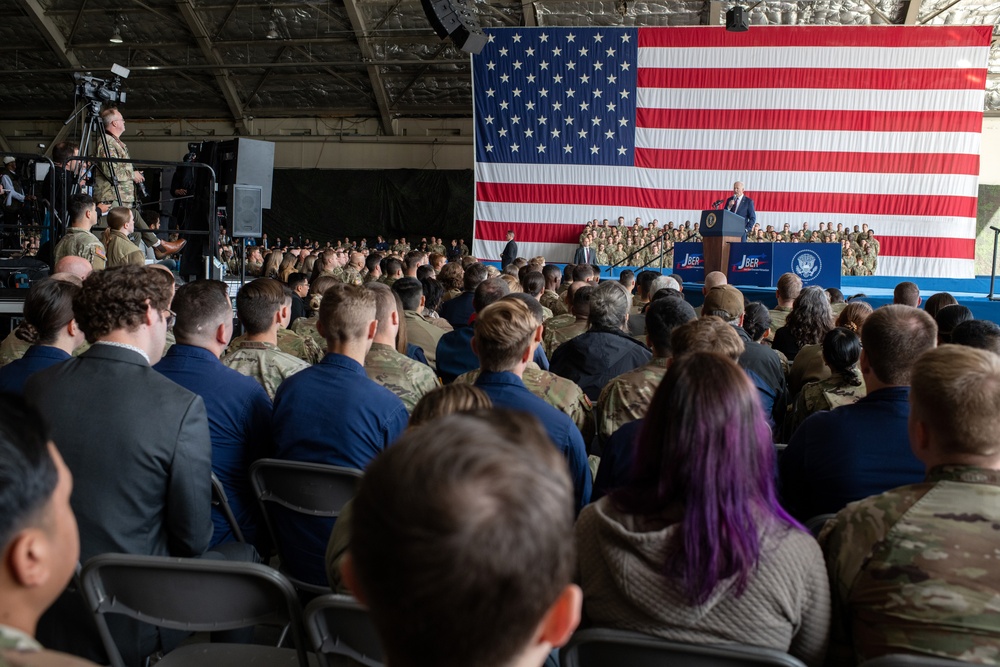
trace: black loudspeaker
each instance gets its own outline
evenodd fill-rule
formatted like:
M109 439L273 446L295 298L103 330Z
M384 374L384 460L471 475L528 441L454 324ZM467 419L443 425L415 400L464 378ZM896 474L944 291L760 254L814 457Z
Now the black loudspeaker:
M744 32L749 30L749 18L746 9L741 6L736 6L726 12L726 30L736 32Z
M231 185L229 207L231 217L232 237L236 238L245 237L259 238L262 234L262 188L258 186L242 185Z
M219 185L232 185L236 184L255 185L262 187L262 208L271 209L271 198L275 144L272 142L240 138L219 142L217 150L218 167L217 172Z
M470 4L465 0L420 0L424 10L431 25L441 39L450 37L457 46L463 51L474 54L480 53L487 43L487 39L479 24L478 15Z

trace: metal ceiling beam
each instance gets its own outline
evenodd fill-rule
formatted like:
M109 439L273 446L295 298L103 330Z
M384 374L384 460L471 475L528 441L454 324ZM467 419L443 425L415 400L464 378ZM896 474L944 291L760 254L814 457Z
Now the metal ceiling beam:
M260 91L262 87L274 69L269 68L261 75L258 82L246 101L245 108L249 108L253 101ZM289 47L283 47L275 59L275 62L279 62L286 52Z
M949 10L963 1L964 0L954 0L954 1L939 9L923 20L917 22L922 25L930 23L933 19Z
M394 132L390 110L390 101L384 84L379 66L374 63L375 55L373 50L367 39L367 32L365 20L358 7L357 0L344 0L344 5L348 15L351 25L357 36L358 44L363 59L367 64L367 69L374 97L380 118L383 131L387 136L393 136Z
M357 85L332 68L324 67L321 72L334 78L342 82L363 96L367 98L371 96L371 91L362 89ZM308 58L312 58L303 48L297 48L296 50L302 53Z
M238 130L243 134L250 134L250 128L244 114L244 107L235 86L228 77L228 72L221 57L214 47L204 24L192 4L191 0L177 0L177 5L183 18L196 40L206 60L219 69L214 73L218 85L232 114Z
M68 47L67 40L50 17L46 15L43 8L38 0L18 0L19 4L46 41L53 52L65 66L79 68L81 65L75 54Z
M522 17L524 26L533 27L538 25L535 7L533 0L521 0Z
M78 29L81 23L82 17L87 4L87 0L82 0L69 34L66 40L68 44L72 44Z
M184 65L153 65L129 66L133 75L139 72L173 72L178 71L219 70L223 71L253 69L265 70L269 68L289 69L298 68L306 70L329 67L367 67L373 64L385 66L406 67L422 67L429 62L424 59L389 59L367 62L352 60L287 62L275 63L264 62L258 63L243 63ZM0 76L9 77L13 80L24 78L31 79L41 74L66 74L78 71L91 70L96 68L49 67L28 70L16 69L0 69ZM470 64L469 59L441 59L433 61L433 65L453 65L468 68Z
M909 0L904 19L904 25L917 25L918 19L922 4L922 0Z

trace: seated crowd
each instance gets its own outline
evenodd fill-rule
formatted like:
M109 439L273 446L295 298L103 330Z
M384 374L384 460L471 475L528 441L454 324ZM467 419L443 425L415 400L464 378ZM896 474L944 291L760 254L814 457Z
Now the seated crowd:
M588 221L580 234L576 262L581 260L581 250L587 249L591 263L598 265L619 265L643 268L670 268L673 264L674 244L681 242L701 242L700 224L689 220L678 226L671 220L661 227L659 221L655 219L644 225L638 217L631 226L626 224L624 217L619 216L616 224L611 224L608 219ZM820 222L817 230L812 230L806 221L800 230L792 231L790 223L785 223L781 231L768 224L765 229L756 223L747 237L747 242L774 243L839 243L842 247L842 275L869 276L875 274L880 243L867 224L855 225L853 231L842 223Z
M708 274L699 299L677 278L646 270L603 282L590 264L558 266L519 258L500 272L459 254L438 264L423 250L383 255L329 248L246 283L235 298L242 335L234 338L232 308L224 282L203 280L181 285L160 265L97 269L85 258L70 254L27 294L23 322L0 347L0 491L3 496L0 664L46 656L45 646L96 661L107 660L69 581L76 562L109 552L267 563L279 552L281 569L306 586L351 593L368 607L389 664L539 666L582 625L625 630L691 644L740 644L786 651L809 665L853 665L884 654L905 653L1000 664L1000 555L1000 329L942 293L923 301L915 283L897 285L893 304L880 308L782 275L773 309L747 299L719 273ZM279 509L266 525L250 483L249 466L262 457L364 470L358 493L336 521ZM129 666L176 646L184 636L120 618L110 631ZM239 541L211 498L211 474L218 478L246 541ZM816 538L804 527L827 522Z

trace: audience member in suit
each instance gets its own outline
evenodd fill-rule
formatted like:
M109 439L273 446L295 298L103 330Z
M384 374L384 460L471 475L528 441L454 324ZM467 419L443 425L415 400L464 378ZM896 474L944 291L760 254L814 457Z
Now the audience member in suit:
M200 557L207 553L213 530L211 518L211 442L204 400L153 370L164 349L174 285L170 272L151 267L127 265L91 274L74 302L74 316L92 346L84 354L33 375L26 384L25 396L52 425L52 434L75 480L72 504L80 526L81 562L104 552L163 556ZM137 664L160 647L156 630L117 616L108 623L128 664ZM101 656L95 640L79 617L60 609L46 616L45 623L72 653ZM253 560L257 555L250 546L235 544L211 557ZM155 414L155 423L143 418Z
M996 602L1000 597L1000 565L996 557L1000 504L1000 359L992 353L950 344L924 353L913 366L911 382L910 445L927 470L924 479L851 504L825 526L820 538L829 570L834 613L828 665L854 665L888 654L914 654L936 659L996 662L1000 638Z
M488 276L486 267L478 262L466 267L463 278L463 292L444 302L440 308L440 316L451 324L453 328L468 326L474 310L473 299L476 289Z
M572 487L564 465L535 419L504 410L451 415L413 429L368 469L354 502L350 548L342 566L344 578L357 598L367 605L389 663L395 667L432 664L438 667L541 667L553 649L567 642L580 620L581 591L572 581L574 566Z
M68 655L44 650L34 636L39 618L58 597L73 575L80 552L79 534L70 501L72 476L47 434L43 418L18 396L0 396L0 496L4 510L0 515L0 547L4 555L0 572L0 665L59 665L70 667L94 664Z
M650 361L652 354L643 344L630 337L626 332L630 296L626 288L616 281L608 281L597 286L591 295L589 319L590 327L587 332L564 343L554 352L551 367L552 372L567 378L578 384L592 401L597 401L603 388L611 379Z
M477 318L472 347L479 359L481 371L474 384L488 394L494 406L532 414L541 421L553 443L567 459L575 489L576 507L578 511L591 500L592 476L589 468L586 449L581 433L571 418L528 390L521 378L527 365L541 341L543 327L537 323L528 305L518 299L505 298L481 309Z
M851 502L923 479L924 467L911 451L908 431L910 376L915 359L936 345L937 328L932 318L923 311L910 306L892 305L875 310L865 321L861 336L862 348L859 364L868 394L853 404L809 416L795 432L781 458L779 471L783 504L795 517L803 521L820 514L836 512Z
M514 231L509 230L506 235L507 242L501 254L501 269L505 268L509 265L512 264L517 257L518 251L517 243L514 241L515 235Z
M317 327L327 342L327 353L321 362L290 377L279 388L274 402L273 435L277 459L327 464L362 470L400 435L407 425L407 409L396 395L367 377L363 364L374 339L377 327L375 295L362 287L342 284L329 288L323 295ZM324 553L334 520L290 514L275 524L284 565L294 577L315 585L325 585Z
M201 396L205 403L212 443L212 469L223 485L228 501L247 542L258 546L263 531L257 531L256 503L249 480L249 467L252 462L271 455L271 401L263 387L253 379L223 365L220 358L229 343L233 329L233 315L226 285L220 281L200 280L179 288L171 304L177 316L173 330L177 341L154 368L181 386ZM212 546L235 540L224 514L212 508L213 529Z
M591 241L589 237L584 237L582 244L575 252L573 263L590 265L595 263L596 254L593 248L591 248Z
M84 342L84 336L73 316L73 300L82 289L82 280L70 274L56 274L31 286L24 304L24 319L15 331L18 337L31 345L23 357L0 368L0 391L22 394L27 378L39 371L70 358L74 349Z
M675 359L654 396L638 446L635 478L625 487L585 508L575 526L579 556L578 579L583 589L585 614L596 626L632 630L680 642L750 644L789 652L808 665L819 667L825 658L830 616L829 587L822 555L813 537L787 515L777 501L773 475L775 452L753 385L736 362L712 352L696 352Z

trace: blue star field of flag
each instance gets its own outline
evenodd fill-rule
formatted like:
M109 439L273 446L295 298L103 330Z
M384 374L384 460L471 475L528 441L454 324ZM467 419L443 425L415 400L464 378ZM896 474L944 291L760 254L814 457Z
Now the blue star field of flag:
M638 35L636 29L594 28L505 28L486 30L488 43L481 53L473 58L473 68L477 161L561 165L577 164L631 166L634 160L637 50Z

